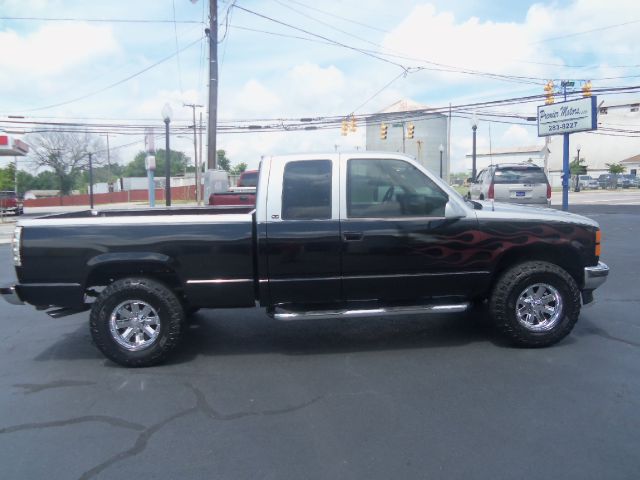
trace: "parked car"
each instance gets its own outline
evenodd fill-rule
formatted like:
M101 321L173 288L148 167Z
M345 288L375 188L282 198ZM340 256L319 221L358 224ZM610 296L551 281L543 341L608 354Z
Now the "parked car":
M622 175L622 176L627 183L629 187L622 187L625 188L629 188L631 187L636 188L640 188L640 179L635 175L627 174Z
M257 170L248 170L241 173L238 179L237 187L244 187L255 188L257 187L259 171Z
M620 174L621 175L616 175L616 179L617 187L624 188L629 188L632 186L632 182L624 175Z
M587 189L592 189L596 190L600 188L600 185L597 179L592 179L590 180L589 180L586 187L583 187Z
M481 171L478 175L475 183L470 186L469 197L474 200L493 200L501 202L542 205L546 206L550 205L551 188L543 168L538 166L526 163L527 164L499 164L491 166Z
M593 302L593 291L606 280L609 270L600 260L600 226L593 219L548 209L466 200L440 178L403 154L363 152L266 157L261 163L256 206L224 211L209 207L73 212L20 221L14 233L13 256L18 283L0 289L0 293L13 304L29 303L57 318L91 309L89 326L95 344L112 362L135 367L153 365L165 359L185 334L187 313L199 308L244 308L260 304L274 319L283 321L433 313L448 314L467 310L473 302L488 300L488 309L497 328L516 345L536 347L552 345L568 335L577 321L582 304ZM515 170L519 179L539 179L538 172ZM515 169L502 170L506 178Z
M589 175L579 175L578 178L579 186L580 184L580 189L597 189L600 187L599 186L598 182Z
M613 174L601 174L598 178L598 182L601 189L614 189L618 187L617 179L617 175Z
M11 213L17 216L23 214L23 203L14 191L0 191L0 213L4 214Z

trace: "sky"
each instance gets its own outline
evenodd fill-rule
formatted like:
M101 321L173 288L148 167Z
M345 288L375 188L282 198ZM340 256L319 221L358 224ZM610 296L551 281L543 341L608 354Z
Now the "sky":
M591 78L594 88L640 85L640 44L637 40L640 16L637 0L585 0L548 2L455 0L426 2L407 0L385 1L225 0L219 1L219 117L222 122L374 113L403 98L436 107L541 94L545 80L574 79L577 87ZM0 121L10 115L49 121L145 122L163 128L161 109L166 102L173 106L173 125L190 125L191 112L182 103L207 104L207 42L203 31L208 18L208 3L203 0L112 0L103 3L80 0L0 0ZM309 132L219 133L217 146L226 150L233 165L242 162L256 168L261 155L364 148L365 128L361 124L356 132L342 137L338 129ZM533 122L493 123L479 111L478 149L543 145ZM639 138L581 133L572 135L572 147L581 144L581 156L600 162L614 162L639 153ZM453 173L470 169L471 130L468 119L456 118L452 123L451 160ZM143 138L124 135L110 135L111 147L121 164L130 161L143 146ZM640 114L621 109L600 118L604 125L640 128ZM535 102L491 109L495 112L535 116ZM639 102L640 94L602 96L598 101L610 105ZM175 137L171 146L193 156L192 139ZM553 138L551 152L556 162L562 149L560 138ZM67 21L15 19L17 17L74 19Z

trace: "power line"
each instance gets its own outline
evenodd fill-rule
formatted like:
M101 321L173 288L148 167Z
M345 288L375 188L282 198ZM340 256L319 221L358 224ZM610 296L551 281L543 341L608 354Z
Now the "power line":
M438 63L424 59L376 51L363 48L352 47L325 37L320 36L323 40L286 34L278 32L274 32L246 27L232 24L231 27L233 28L287 38L291 38L296 39L351 49L363 54L373 56L378 59L387 60L379 57L387 57L415 61L430 65L435 65L435 67L418 67L422 70L463 74L477 76L484 76L492 79L497 80L519 83L542 85L549 79L545 78L528 77L500 74L471 70L462 69L458 67ZM394 62L390 62L396 65L408 70L415 67L406 67ZM318 36L318 35L308 32L311 35ZM291 27L299 30L297 27Z
M268 131L307 130L330 128L336 128L344 118L344 114L309 118L272 118L224 120L220 122L220 130L229 133ZM0 120L0 124L13 128L22 128L24 133L28 133L27 129L39 129L31 131L40 131L45 128L65 129L76 132L83 130L92 133L119 133L125 135L139 135L148 127L158 127L158 122L151 118L152 123L124 123L118 122L102 123L63 121L58 122L23 119ZM463 104L451 106L451 111L457 115L465 118L476 112L488 121L499 123L516 123L522 125L532 125L527 123L513 121L533 118L535 115L517 114L506 112L484 111L489 108L540 102L545 96L544 94L534 95ZM388 121L419 118L432 114L449 112L449 106L443 106L409 111L353 115L359 121L366 121L371 117ZM610 95L640 92L640 85L635 86L613 87L594 89L592 93ZM186 120L184 125L175 124L176 133L190 133L193 127ZM612 129L603 125L603 129L619 134L621 129ZM580 96L580 92L573 92L570 97ZM495 118L501 118L507 120L495 120Z
M288 0L291 2L304 7L305 8L318 12L333 18L337 18L342 20L348 22L359 25L363 27L383 33L388 33L386 30L373 26L351 19L328 12L312 6L306 4L296 0Z
M406 77L407 73L408 72L401 72L400 74L395 77L376 92L364 102L357 107L353 109L352 113L354 113L367 104L375 98L381 93L389 87L396 81L400 78L402 77Z
M284 26L324 40L343 47L363 54L392 65L402 68L404 70L408 70L408 68L401 64L389 60L374 54L367 52L363 50L326 37L292 25L254 11L235 4L235 8L236 8L251 14Z
M633 24L640 23L640 19L627 22L605 26L592 29L563 35L554 37L551 37L533 42L529 43L529 45L533 45L546 42L567 38L583 35L596 32L629 25Z
M379 48L383 48L380 45L367 39L363 38L352 33L339 28L331 24L331 23L320 20L314 17L286 4L279 0L274 0L275 2L292 11L306 18L310 19L327 27L341 33Z
M179 20L149 19L135 19L113 18L81 18L77 17L69 18L39 17L11 17L1 16L0 20L15 21L36 21L59 22L84 22L107 23L173 23L194 24L203 23L196 20Z

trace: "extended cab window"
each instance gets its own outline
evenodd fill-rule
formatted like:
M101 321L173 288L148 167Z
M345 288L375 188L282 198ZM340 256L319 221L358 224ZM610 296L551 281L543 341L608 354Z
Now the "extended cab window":
M353 159L348 161L347 182L347 215L352 218L377 218L407 216L420 216L439 217L444 216L448 196L437 187L435 183L410 163L400 160L385 160Z
M282 219L287 220L304 220L331 219L331 190L332 186L331 179L332 163L328 160L312 160L310 161L298 161L290 162L285 166L283 182L282 207Z

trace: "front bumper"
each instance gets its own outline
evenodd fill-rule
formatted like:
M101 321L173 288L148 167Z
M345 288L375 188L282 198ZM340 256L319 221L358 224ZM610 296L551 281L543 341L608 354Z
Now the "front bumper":
M609 268L606 264L602 262L598 262L598 266L589 266L584 268L584 285L583 290L593 290L597 288L605 282L609 273Z
M581 292L583 305L588 305L594 301L593 291L605 282L609 273L609 269L607 265L602 262L600 262L595 266L584 267L584 274L583 287Z

